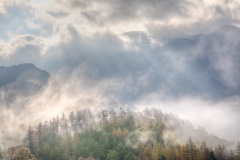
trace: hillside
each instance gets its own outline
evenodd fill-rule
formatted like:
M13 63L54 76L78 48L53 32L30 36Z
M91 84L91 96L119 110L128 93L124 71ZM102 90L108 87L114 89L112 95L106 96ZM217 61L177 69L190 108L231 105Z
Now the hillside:
M76 113L72 112L67 116L63 112L62 116L58 116L49 121L42 122L34 127L29 127L24 140L23 146L9 148L7 157L16 157L20 156L19 150L26 150L33 158L33 154L38 159L48 160L55 159L63 160L70 159L76 160L87 159L115 160L120 159L132 160L136 159L143 160L147 159L152 160L157 160L162 158L169 159L187 159L202 160L204 156L211 157L213 153L218 159L223 158L229 158L234 157L233 152L226 149L234 143L209 134L202 129L195 129L190 123L179 118L173 115L163 113L159 110L155 109L146 109L140 112L134 112L120 108L118 112L111 110L104 110L94 113L87 109L77 111ZM203 146L206 149L202 150Z

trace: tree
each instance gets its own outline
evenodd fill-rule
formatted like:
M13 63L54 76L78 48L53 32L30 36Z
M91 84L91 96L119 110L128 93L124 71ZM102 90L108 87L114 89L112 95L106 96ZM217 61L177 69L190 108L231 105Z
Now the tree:
M207 146L205 141L203 141L200 148L200 159L203 160L208 160L209 156L208 158L209 154L209 150Z
M217 160L213 151L210 151L209 156L209 160Z
M154 160L158 160L160 158L158 157L162 157L165 153L165 150L163 146L159 143L155 143L157 144L154 144L152 151L152 155Z
M88 157L84 160L96 160L94 159L96 158Z
M46 120L43 125L43 136L45 139L47 132L48 134L48 122Z
M119 153L118 152L114 150L110 150L107 155L107 160L120 160Z
M186 145L186 156L187 160L196 160L197 158L197 151L194 143L191 138L192 137L190 137L187 144Z
M27 139L28 147L30 150L31 154L35 154L34 141L34 132L30 126L29 127L27 135Z
M215 147L215 149L214 154L215 152L216 159L220 160L224 160L226 157L226 150L224 145L219 145Z
M237 144L235 158L236 160L240 160L240 142L238 140Z
M139 154L139 158L142 160L151 160L152 158L152 150L150 146L146 146L148 147L143 147L140 152Z
M131 152L129 152L125 155L124 160L137 160L137 157Z
M4 158L3 157L2 152L0 152L0 159Z
M64 113L62 113L62 115L60 125L61 131L66 131L68 127L67 120L67 119Z
M12 158L10 159L13 160L36 160L36 158L31 154L30 149L23 147L21 147L17 149L14 153Z
M184 154L185 148L184 144L183 146L181 145L177 145L176 148L176 155L179 160L184 160L185 159Z
M38 146L41 146L43 137L43 130L42 123L39 123L38 127L37 128L37 133L38 137L37 138Z
M159 157L158 160L167 160L167 158L163 155Z
M164 156L166 159L173 160L177 159L176 150L175 152L175 147L167 147L166 150L166 152Z
M71 129L74 129L74 124L75 126L74 121L75 119L74 112L70 112L69 117L68 117Z

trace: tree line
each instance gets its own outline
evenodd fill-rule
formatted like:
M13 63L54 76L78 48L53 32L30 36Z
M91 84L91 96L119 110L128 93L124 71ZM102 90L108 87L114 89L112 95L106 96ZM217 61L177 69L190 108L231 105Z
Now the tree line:
M67 116L64 112L61 116L55 116L52 120L39 123L38 125L29 127L23 142L23 146L13 147L9 148L6 154L0 154L0 159L2 158L14 160L24 159L54 160L52 159L65 160L85 160L83 159L92 160L96 159L103 160L224 160L229 159L240 160L240 144L238 141L236 149L232 150L228 150L223 143L215 146L208 146L206 141L201 142L201 144L196 144L192 138L188 138L185 144L175 142L175 139L166 139L165 136L167 130L172 130L181 124L185 122L173 115L163 113L159 110L155 109L148 109L138 112L134 112L127 109L120 108L119 111L112 110L102 110L96 113L92 113L90 109L85 109L75 112L70 112Z

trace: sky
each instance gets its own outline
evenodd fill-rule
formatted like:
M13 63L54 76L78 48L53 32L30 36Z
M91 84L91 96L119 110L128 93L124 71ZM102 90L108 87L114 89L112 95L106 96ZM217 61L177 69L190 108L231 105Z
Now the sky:
M240 119L239 115L240 111L239 105L240 75L238 63L240 59L239 50L239 31L237 27L240 27L240 2L236 0L202 0L196 1L186 0L92 0L0 0L0 65L8 66L23 63L32 63L38 67L49 72L53 77L46 88L37 98L24 102L27 109L33 111L34 107L37 111L39 119L46 115L54 116L61 111L73 109L80 104L86 107L107 106L118 106L122 105L131 106L137 110L146 107L156 107L161 109L165 112L171 112L191 121L196 125L200 125L222 138L233 140L239 140L240 131L237 123ZM236 27L227 27L219 29L223 25L231 25ZM10 104L16 106L20 100L16 100L16 104Z
M151 0L147 1L141 0L132 0L128 1L122 0L95 0L91 1L77 0L1 0L0 5L0 42L1 50L0 55L2 64L9 65L27 62L31 62L39 67L51 72L57 71L60 67L73 63L74 59L84 53L105 53L114 51L117 52L145 52L152 48L163 44L175 38L192 36L201 33L206 33L211 32L223 25L229 24L238 26L239 20L240 2L232 0L203 0L194 2L189 0L181 0L177 1L167 0Z

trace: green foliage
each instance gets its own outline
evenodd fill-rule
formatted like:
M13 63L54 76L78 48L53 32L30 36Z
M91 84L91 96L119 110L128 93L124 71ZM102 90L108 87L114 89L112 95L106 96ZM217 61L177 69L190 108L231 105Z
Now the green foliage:
M13 160L35 160L37 159L33 156L35 155L32 155L29 148L23 147L14 147L16 148L12 148L10 156L10 158L8 159Z
M114 150L109 150L109 151L107 155L107 160L120 160L120 157L118 152Z
M167 160L165 156L163 155L159 157L158 160Z
M167 128L170 129L175 128L175 125L179 124L178 120L168 115L164 115L161 111L155 110L145 110L140 113L135 113L121 109L122 110L118 113L112 110L108 111L104 110L98 113L96 117L94 117L90 110L83 110L76 112L78 113L71 112L67 118L66 114L62 114L61 118L57 117L48 122L42 123L34 127L29 127L28 131L24 140L24 146L30 149L24 151L30 160L33 153L38 160L51 160L55 159L60 160L64 160L68 159L75 160L81 159L116 160L166 160L170 159L189 160L214 160L219 157L223 159L231 159L232 155L230 156L222 145L217 146L215 150L210 152L210 150L204 141L199 148L194 144L194 141L190 138L185 145L176 144L173 140L164 141L163 133ZM9 149L9 155L13 158L16 153L23 153L14 148ZM240 154L240 143L238 143L236 159ZM169 126L165 124L171 124Z
M137 160L137 158L132 152L128 152L124 157L124 160Z

